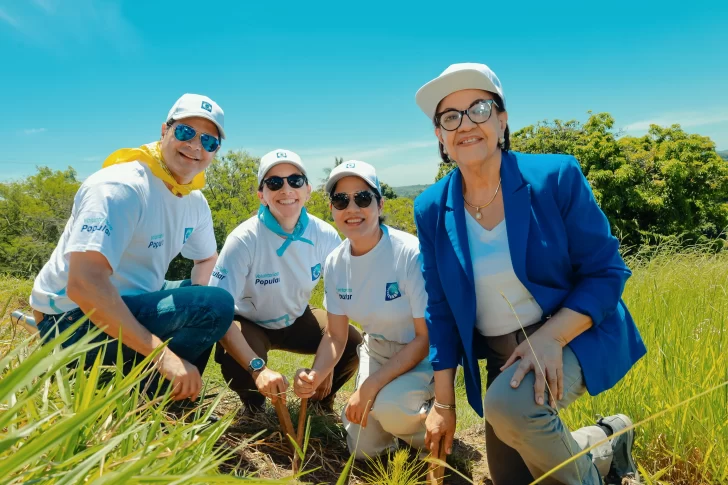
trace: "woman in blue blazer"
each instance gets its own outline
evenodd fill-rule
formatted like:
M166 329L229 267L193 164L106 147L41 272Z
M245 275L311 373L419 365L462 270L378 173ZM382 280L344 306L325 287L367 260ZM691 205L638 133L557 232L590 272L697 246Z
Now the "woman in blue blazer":
M417 104L434 123L442 159L457 167L416 199L415 212L428 297L426 317L430 336L430 359L435 372L435 401L426 422L428 447L436 454L441 442L449 454L455 429L454 377L457 366L462 364L469 403L478 414L485 415L487 454L491 474L495 485L528 483L582 450L631 425L631 420L622 414L603 418L594 425L568 434L557 413L586 392L595 395L614 386L647 351L621 296L630 273L619 253L618 244L575 158L564 155L527 155L510 151L508 120L503 89L495 73L483 64L455 64L417 91ZM634 434L631 430L603 444L552 475L549 483L599 484L604 476L607 483L621 483L622 477L637 477L631 453ZM487 392L483 398L478 360L484 358L487 364Z

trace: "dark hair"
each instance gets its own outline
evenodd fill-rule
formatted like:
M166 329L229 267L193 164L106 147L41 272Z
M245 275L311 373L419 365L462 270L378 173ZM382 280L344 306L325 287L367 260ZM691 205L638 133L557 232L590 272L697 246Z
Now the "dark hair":
M169 129L176 122L180 120L170 119L166 122L167 129L168 128ZM222 145L222 137L219 129L215 123L216 128L218 132L218 139L219 143L218 148Z
M369 187L372 191L373 192L378 206L380 205L382 198L382 197L377 190L371 187ZM332 198L335 193L336 185L338 184L338 180L334 185L329 193L330 200ZM379 225L385 224L384 223L386 219L386 216L382 215L380 215L378 219L378 221Z
M510 130L507 124L503 137L505 142L498 144L502 151L509 151L511 146L510 141ZM438 141L439 154L442 161L447 164L453 163L453 160L445 153L443 144ZM490 93L493 95L495 101L494 105L497 112L501 113L506 111L502 107L503 103L500 96L494 93ZM438 115L436 113L433 119L433 124L438 128Z

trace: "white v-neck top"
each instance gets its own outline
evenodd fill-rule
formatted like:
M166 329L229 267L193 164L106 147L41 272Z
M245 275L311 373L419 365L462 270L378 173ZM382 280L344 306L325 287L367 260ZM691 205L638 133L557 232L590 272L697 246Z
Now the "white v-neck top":
M466 223L469 246L473 268L476 298L477 329L483 335L489 337L504 335L539 322L543 314L542 309L527 289L518 278L513 269L507 236L507 229L505 219L490 231L485 229L466 210Z

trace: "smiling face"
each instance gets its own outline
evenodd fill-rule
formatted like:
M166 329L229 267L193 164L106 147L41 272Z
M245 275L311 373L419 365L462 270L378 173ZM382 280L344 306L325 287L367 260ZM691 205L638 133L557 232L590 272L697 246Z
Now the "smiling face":
M297 189L291 187L286 180L278 191L272 191L263 182L262 189L258 191L258 197L261 203L269 208L271 212L281 226L285 229L290 229L295 225L299 218L303 207L308 200L312 190L311 186L307 183ZM271 168L264 176L263 180L274 176L285 177L295 174L302 175L301 171L293 165L288 163L281 163Z
M368 207L362 208L357 205L354 200L354 194L361 191L367 191L374 194L374 190L361 178L354 176L347 176L339 180L333 190L334 194L345 193L349 195L349 204L344 210L338 210L332 206L332 216L339 231L354 244L369 240L376 241L380 236L379 219L382 212L383 204L382 200L377 201L376 197L372 197L372 201Z
M200 140L200 134L207 133L219 139L218 129L212 121L202 118L194 117L180 120L168 127L166 123L162 125L161 151L166 165L178 183L187 184L191 182L193 178L208 167L213 159L216 152L208 152L202 146ZM194 129L197 133L193 139L184 142L176 139L174 132L176 126L180 123L187 125Z
M486 122L475 124L467 115L463 116L461 125L455 131L447 131L438 126L435 130L435 134L443 145L450 158L460 166L470 166L480 164L501 153L497 140L504 136L508 118L507 112L498 112L494 105L490 117ZM442 113L449 109L454 109L460 111L469 109L476 101L494 99L493 94L484 90L468 89L452 93L443 99L438 106L437 113Z

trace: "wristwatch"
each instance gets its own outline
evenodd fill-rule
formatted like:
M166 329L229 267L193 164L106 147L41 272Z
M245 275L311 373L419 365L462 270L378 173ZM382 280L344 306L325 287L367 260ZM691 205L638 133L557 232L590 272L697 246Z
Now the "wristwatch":
M259 357L256 357L250 361L249 366L251 373L255 372L260 371L266 366L266 364L265 360Z

